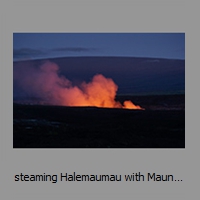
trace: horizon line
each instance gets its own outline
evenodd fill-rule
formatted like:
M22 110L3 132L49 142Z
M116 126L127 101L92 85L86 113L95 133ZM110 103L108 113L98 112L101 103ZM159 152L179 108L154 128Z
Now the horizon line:
M43 60L48 59L46 60L50 59L54 59L71 58L133 58L154 59L171 60L180 60L185 61L185 58L171 58L157 57L153 57L137 56L62 56L58 57L60 56L57 56L53 57L48 57L32 58L26 58L22 59L24 58L19 59L13 58L13 62L17 62L30 61Z

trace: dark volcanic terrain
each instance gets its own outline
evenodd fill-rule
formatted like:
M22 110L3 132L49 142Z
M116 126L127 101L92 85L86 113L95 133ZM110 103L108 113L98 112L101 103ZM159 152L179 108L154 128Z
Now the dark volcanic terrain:
M142 106L146 110L109 109L107 108L85 107L70 107L43 105L35 105L13 104L13 147L16 148L185 148L185 95L168 95L166 96L140 96L136 97L126 96L120 96L116 99L121 101L128 99L132 100L135 104Z

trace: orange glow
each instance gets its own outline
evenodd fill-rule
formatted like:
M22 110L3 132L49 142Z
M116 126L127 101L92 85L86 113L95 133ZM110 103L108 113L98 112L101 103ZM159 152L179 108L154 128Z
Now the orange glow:
M116 94L118 89L118 87L111 78L107 78L100 74L95 75L89 83L84 82L78 86L74 86L71 81L67 79L63 76L59 75L59 66L55 63L47 61L40 66L36 68L31 66L26 66L20 65L15 68L14 79L26 94L33 97L36 97L47 103L52 105L75 106L90 106L110 108L138 109L143 109L139 106L135 105L130 101L124 101L123 105L119 102L115 101Z
M113 80L109 78L105 78L103 75L99 74L94 76L91 82L87 83L83 82L80 87L81 88L75 87L66 88L65 94L64 92L63 95L63 104L69 106L93 106L97 107L114 108L136 109L143 109L139 106L135 105L130 101L125 101L123 105L122 106L120 102L115 101L115 98L118 87L113 81Z
M130 100L128 101L126 101L122 104L124 105L123 108L130 109L140 109L145 110L138 105L134 105Z

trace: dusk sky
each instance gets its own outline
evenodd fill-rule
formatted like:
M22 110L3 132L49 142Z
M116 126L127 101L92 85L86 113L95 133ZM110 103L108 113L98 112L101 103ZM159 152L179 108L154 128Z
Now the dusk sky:
M13 56L14 60L32 59L39 58L63 57L80 56L113 56L136 57L168 58L173 59L185 59L185 33L13 33Z

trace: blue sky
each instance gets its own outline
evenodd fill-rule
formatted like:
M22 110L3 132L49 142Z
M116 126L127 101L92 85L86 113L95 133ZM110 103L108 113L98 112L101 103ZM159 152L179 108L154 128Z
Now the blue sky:
M14 60L28 59L43 58L62 57L81 56L114 56L137 57L169 58L170 59L185 59L185 33L13 33L13 56Z

